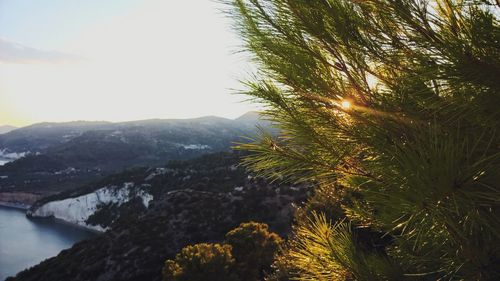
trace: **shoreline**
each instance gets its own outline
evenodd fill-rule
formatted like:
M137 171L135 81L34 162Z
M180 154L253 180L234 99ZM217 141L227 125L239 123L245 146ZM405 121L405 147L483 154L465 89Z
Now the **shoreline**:
M0 194L0 205L3 206L16 208L20 209L27 210L32 207L35 202L46 195L34 192L24 191L2 191Z
M27 219L32 220L51 220L59 224L67 225L73 227L81 229L96 234L101 234L107 232L105 231L101 231L97 229L83 225L73 222L62 219L52 216L48 217L36 216L28 215L26 214Z
M95 234L102 234L106 232L107 231L101 231L85 226L75 223L61 219L53 217L29 217L29 219L48 219L52 220L57 223L66 225L81 229L86 231L91 232Z
M56 223L66 225L80 229L86 231L96 234L101 234L107 232L105 231L100 231L96 229L61 219L53 217L38 217L28 216L26 212L28 211L31 206L25 204L8 202L0 201L0 207L10 208L15 209L22 211L24 211L24 213L27 219L32 220L51 220L55 222Z
M10 202L0 201L0 206L5 207L13 208L22 210L26 211L32 206L30 205L29 205L21 203L16 203Z

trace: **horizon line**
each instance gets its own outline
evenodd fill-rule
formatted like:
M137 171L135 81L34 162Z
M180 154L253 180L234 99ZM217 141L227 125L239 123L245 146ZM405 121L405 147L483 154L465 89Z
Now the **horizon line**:
M11 127L17 129L38 125L45 124L65 124L82 122L91 123L106 123L111 124L128 123L135 122L154 121L185 120L189 120L207 118L217 118L229 120L233 121L238 119L248 114L253 113L257 113L262 112L257 110L250 110L234 118L229 118L216 115L204 115L196 117L176 118L152 118L132 120L117 121L99 120L86 120L82 119L78 120L64 121L56 122L58 121L46 121L36 122L21 126L16 126L9 124L0 124L0 127Z

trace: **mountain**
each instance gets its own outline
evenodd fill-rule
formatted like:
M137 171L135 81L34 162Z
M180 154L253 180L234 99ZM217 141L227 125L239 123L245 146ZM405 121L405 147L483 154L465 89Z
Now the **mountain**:
M14 130L18 128L13 126L7 125L2 125L4 126L0 126L0 134L4 134Z
M161 166L171 160L182 160L194 158L207 153L230 150L234 142L245 141L244 137L255 134L256 125L262 123L256 114L233 120L213 116L191 119L156 119L118 123L102 122L87 122L83 121L63 123L41 123L15 130L0 136L0 151L5 154L26 156L0 167L0 192L22 191L35 193L52 194L86 184L127 168L146 166Z
M103 129L113 124L108 122L98 122L76 121L77 122L53 123L40 123L20 128L2 135L0 135L0 148L6 150L19 153L28 151L33 152L41 152L45 149L53 145L64 142L81 134L86 131Z
M260 122L258 114L251 117L247 114L233 120L214 116L210 116L191 119L155 119L115 123L98 121L91 122L87 121L80 121L60 123L40 123L18 129L0 136L0 149L8 150L10 152L23 152L42 153L46 150L79 138L86 133L91 132L99 132L112 138L131 137L138 134L143 135L151 134L151 137L160 136L166 137L165 134L173 134L171 142L183 137L195 136L202 137L205 135L195 135L198 131L207 133L214 129L233 129L238 128L244 131L254 126ZM184 133L180 136L176 136L180 133Z
M107 177L97 182L51 196L38 201L29 209L28 214L33 217L54 217L89 228L100 230L111 227L111 222L117 219L111 214L122 214L123 208L132 207L127 205L134 200L142 204L132 206L137 210L148 207L152 199L158 198L166 192L182 189L190 189L199 191L222 192L232 192L235 186L243 186L246 178L245 172L241 167L237 167L239 154L235 152L222 152L213 154L207 154L195 159L184 161L172 161L163 167L150 168L146 167L130 169ZM104 221L94 220L99 217L107 217ZM67 209L73 208L69 216Z
M178 251L186 245L195 243L221 241L227 231L246 221L255 221L268 223L272 231L285 235L289 232L294 206L304 201L309 191L306 186L294 187L272 184L248 174L239 164L240 152L208 154L196 159L184 161L174 161L163 167L134 169L110 176L99 182L77 189L46 198L36 203L30 210L29 215L37 217L48 217L52 216L88 227L107 231L94 238L75 244L72 248L62 251L58 256L48 259L8 280L26 281L30 280L44 281L73 280L77 281L98 280L161 280L161 269L166 259L173 258ZM84 215L86 219L80 220Z

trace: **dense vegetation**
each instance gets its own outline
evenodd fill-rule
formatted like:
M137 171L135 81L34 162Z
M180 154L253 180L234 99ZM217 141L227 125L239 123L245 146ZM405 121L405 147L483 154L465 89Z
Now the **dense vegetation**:
M233 271L235 261L231 253L231 245L213 244L201 243L195 245L184 247L174 260L167 260L163 271L164 281L198 281L209 280L232 281L236 281L237 277Z
M163 271L164 281L201 281L208 280L231 281L251 281L262 280L265 271L269 270L275 254L282 241L280 237L276 234L268 231L268 225L260 223L250 222L248 223L243 223L238 227L232 230L226 234L226 240L224 244L211 244L203 243L185 247L176 255L175 260L167 260Z
M0 167L0 192L12 192L20 191L38 193L46 195L69 190L96 181L119 171L135 167L152 166L162 166L170 160L183 160L195 158L205 154L221 151L229 151L234 141L244 141L243 136L254 135L257 123L266 127L265 122L259 120L258 114L250 112L234 120L216 117L176 120L149 120L119 123L93 122L43 123L22 128L0 135L0 151L26 153L29 155Z
M249 96L265 107L265 116L283 131L277 138L264 133L255 143L241 147L255 153L245 160L256 172L275 180L318 182L323 196L298 218L294 237L275 265L278 271L270 280L500 280L500 262L500 133L500 30L498 22L500 13L499 1L451 0L363 0L231 0L231 13L236 19L236 27L259 68L255 80L247 83Z
M148 209L138 200L132 200L120 206L112 204L103 207L90 218L91 222L111 229L95 238L75 244L72 248L63 251L58 255L22 272L10 280L56 281L61 280L87 281L102 280L147 280L158 281L162 279L162 269L166 259L172 259L184 247L190 244L242 240L236 237L246 236L237 231L225 237L226 233L244 222L256 221L268 224L270 231L284 235L289 232L295 206L306 200L308 188L274 184L246 173L244 167L238 167L240 153L218 153L187 161L174 162L164 168L165 173L154 173L159 169L135 169L111 176L102 181L103 185L122 186L124 182L135 182L135 188L146 188L154 195ZM51 197L56 200L88 193L102 186L98 184ZM265 264L253 263L252 267L259 270L250 274L258 274L270 264L271 260L267 257ZM260 226L252 229L251 235L265 233L264 237L269 237L267 228ZM232 257L246 264L245 259L235 252ZM263 241L262 249L274 249L266 245L273 245ZM150 179L147 188L143 184L146 178ZM255 243L261 240L251 238L248 242ZM255 253L268 256L269 251ZM150 177L153 172L156 176Z
M253 144L242 144L240 148L250 152L243 161L259 175L278 182L315 184L316 188L308 202L296 211L293 233L280 249L270 270L269 266L280 239L260 224L244 224L235 229L241 222L258 221L268 223L271 230L281 234L288 233L294 203L304 200L306 189L282 186L245 173L236 163L236 154L213 155L194 161L171 162L162 175L146 180L155 169L136 169L105 179L102 184L118 184L128 180L145 186L155 196L150 208L138 208L138 202L132 201L121 206L105 206L91 218L94 223L112 226L111 230L94 239L82 242L52 258L19 274L14 280L161 280L163 271L165 280L266 280L273 281L304 280L500 280L500 133L500 53L499 2L486 0L228 0L237 28L259 68L254 80L247 83L247 94L265 107L264 116L280 131L277 135L264 132ZM89 186L57 196L70 196L99 187Z

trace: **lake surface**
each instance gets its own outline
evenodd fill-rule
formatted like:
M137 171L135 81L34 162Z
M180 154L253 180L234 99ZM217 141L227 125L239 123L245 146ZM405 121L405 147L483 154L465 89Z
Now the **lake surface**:
M0 206L0 280L3 281L6 277L14 275L18 272L26 268L37 264L45 259L56 255L62 250L70 247L77 242L97 235L81 228L68 225L49 219L28 219L23 210Z

